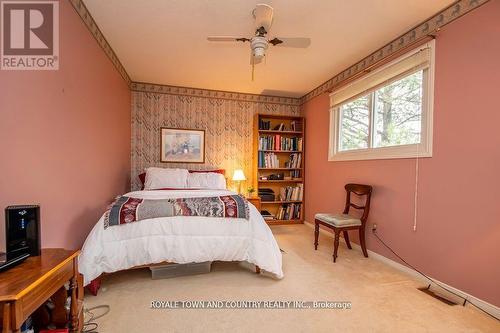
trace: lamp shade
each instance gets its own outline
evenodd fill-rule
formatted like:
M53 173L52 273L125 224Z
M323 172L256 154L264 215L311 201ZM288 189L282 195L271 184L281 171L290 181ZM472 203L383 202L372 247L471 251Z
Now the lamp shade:
M235 181L245 181L246 179L245 175L244 174L243 170L239 169L237 169L236 171L235 169L232 180Z

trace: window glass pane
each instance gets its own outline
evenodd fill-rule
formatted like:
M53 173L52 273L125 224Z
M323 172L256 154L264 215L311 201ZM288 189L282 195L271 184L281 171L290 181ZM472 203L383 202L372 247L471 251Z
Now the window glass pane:
M393 83L377 90L375 93L374 124L374 147L382 147L420 143L421 129L422 105L422 97L423 71L419 71Z
M368 148L369 140L369 119L370 95L366 95L346 104L342 105L340 108L340 130L339 151L348 150Z

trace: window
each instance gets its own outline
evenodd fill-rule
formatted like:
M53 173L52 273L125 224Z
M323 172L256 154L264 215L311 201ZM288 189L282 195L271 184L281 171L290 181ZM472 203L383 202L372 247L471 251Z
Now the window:
M432 156L432 109L433 65L433 41L351 84L331 94L331 111L329 160L352 160L392 158L427 157Z

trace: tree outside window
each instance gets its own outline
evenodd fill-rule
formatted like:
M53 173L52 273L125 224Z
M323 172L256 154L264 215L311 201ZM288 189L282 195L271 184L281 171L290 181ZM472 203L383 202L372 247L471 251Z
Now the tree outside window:
M376 147L386 147L421 143L423 84L424 71L421 70L380 88L366 95L340 106L339 141L339 150L343 151Z

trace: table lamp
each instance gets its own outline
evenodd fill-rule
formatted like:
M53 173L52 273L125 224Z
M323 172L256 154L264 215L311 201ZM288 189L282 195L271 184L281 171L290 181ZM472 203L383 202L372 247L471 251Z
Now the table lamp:
M234 172L232 180L237 182L238 184L238 193L241 194L241 181L245 181L246 179L243 170L239 169L236 169Z

